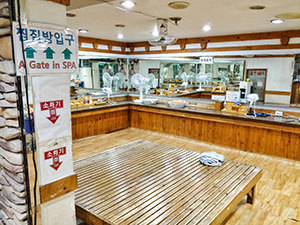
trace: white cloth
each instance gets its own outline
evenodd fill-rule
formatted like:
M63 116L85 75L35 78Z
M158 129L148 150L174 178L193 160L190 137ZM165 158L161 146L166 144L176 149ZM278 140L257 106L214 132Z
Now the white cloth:
M218 167L222 165L222 163L224 160L224 156L215 152L204 152L206 153L202 153L199 158L200 162L205 165L210 166L218 166Z

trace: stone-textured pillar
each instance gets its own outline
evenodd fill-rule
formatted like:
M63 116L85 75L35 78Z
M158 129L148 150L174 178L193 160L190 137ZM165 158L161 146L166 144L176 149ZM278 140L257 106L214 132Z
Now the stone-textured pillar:
M10 12L8 0L1 0L0 3L0 224L16 225L21 224L27 224L27 207L26 196L24 159L22 152L21 130L19 122L19 112L17 108L17 93L15 67L12 58L13 58L11 37L10 18Z

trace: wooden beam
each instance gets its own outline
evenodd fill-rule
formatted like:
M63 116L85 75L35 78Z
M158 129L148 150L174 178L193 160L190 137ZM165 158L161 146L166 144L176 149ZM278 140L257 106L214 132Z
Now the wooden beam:
M42 204L49 201L61 196L65 194L73 191L77 189L77 175L75 174L70 176L51 183L46 185L40 186L40 200Z
M283 35L280 39L282 45L287 46L289 43L290 37Z
M67 6L71 5L70 4L70 0L47 0L50 1L54 2Z
M113 53L130 55L135 54L149 54L172 53L178 53L201 52L224 51L241 51L262 50L285 49L291 49L300 48L300 44L289 44L290 38L296 37L300 37L300 30L289 30L291 31L268 32L262 33L242 34L221 36L217 36L198 38L190 38L180 39L173 45L179 45L181 49L177 50L169 50L168 51L166 47L162 47L162 50L150 51L150 46L148 42L136 42L128 43L94 38L84 37L79 37L79 43L89 43L94 45L97 44L104 45L108 46L108 50L97 49L81 48L79 50L86 51L92 51L106 53ZM269 45L243 46L221 47L211 48L207 47L208 43L221 42L248 41L248 40L257 41L268 39L279 39L282 44ZM201 48L193 49L186 49L186 44L201 44ZM121 47L122 51L113 51L111 46ZM145 51L134 52L134 49L140 47L144 47ZM125 52L126 48L130 48L130 52Z
M291 92L277 91L270 91L266 90L265 93L265 94L272 95L279 95L290 96L291 94Z

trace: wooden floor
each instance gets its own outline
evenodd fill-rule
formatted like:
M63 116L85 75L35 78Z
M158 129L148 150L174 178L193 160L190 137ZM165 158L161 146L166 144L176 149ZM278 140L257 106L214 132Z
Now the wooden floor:
M78 176L78 187L75 198L78 217L90 224L98 225L106 222L111 225L146 224L220 224L243 198L249 193L248 202L253 203L255 186L261 175L261 168L225 160L221 167L208 167L199 163L199 153L142 140L123 145L75 162L74 166L75 172Z
M226 225L236 225L240 224L255 225L267 224L286 225L300 225L300 162L291 160L239 151L234 149L225 148L212 145L186 138L130 128L110 134L100 135L96 137L74 142L73 147L73 156L75 161L82 158L93 155L105 150L134 141L142 139L157 143L185 149L197 152L216 151L221 154L225 155L226 159L257 166L263 169L263 175L257 185L256 201L254 205L244 204L240 204L232 214L225 222Z

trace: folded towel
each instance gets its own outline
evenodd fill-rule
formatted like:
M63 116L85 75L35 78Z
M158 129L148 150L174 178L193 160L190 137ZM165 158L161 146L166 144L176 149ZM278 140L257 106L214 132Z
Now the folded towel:
M219 154L215 152L204 152L206 153L202 153L199 158L200 162L205 165L210 166L217 166L217 167L221 166L223 161L224 161L224 156Z

